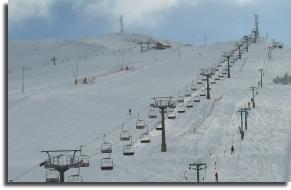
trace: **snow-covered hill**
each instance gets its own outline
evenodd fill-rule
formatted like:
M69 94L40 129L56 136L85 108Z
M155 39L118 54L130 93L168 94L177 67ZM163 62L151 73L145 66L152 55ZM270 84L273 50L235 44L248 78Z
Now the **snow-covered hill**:
M233 50L234 42L227 42L197 47L188 46L137 34L109 34L99 38L88 38L77 41L39 41L31 42L25 41L9 42L8 59L8 178L12 179L25 170L37 165L47 158L40 150L69 149L82 147L82 153L90 156L90 167L80 169L85 182L121 181L126 182L186 182L185 174L190 164L199 160L207 164L206 173L201 174L205 182L215 182L214 173L218 172L220 181L233 182L280 182L287 181L289 177L290 139L291 90L290 86L272 83L274 78L291 72L290 62L291 58L291 49L273 49L271 61L267 59L269 42L263 38L256 44L251 45L248 52L244 52L241 60L236 61L231 69L231 79L224 77L211 87L211 100L201 97L201 103L195 103L193 108L186 108L186 113L178 113L175 120L166 120L166 128L167 152L160 152L161 132L154 129L159 119L149 119L147 115L150 108L151 97L184 95L185 89L190 90L192 81L197 82L200 70L215 65L225 51ZM256 85L259 80L259 67L264 69L264 87L260 88L256 97L256 108L250 110L249 125L243 141L237 129L240 124L240 117L236 112L242 107L246 106L252 96L249 87ZM100 152L104 132L107 140L113 144L113 151L114 169L110 171L100 171L100 163L103 156ZM124 142L119 139L122 123L125 123L124 129L131 131L136 155L129 157L122 155ZM45 182L45 168L37 168L13 181L28 182ZM146 131L135 128L138 112L140 118L145 120L148 125L152 143L140 144L140 135ZM151 48L141 52L138 42L151 42ZM157 42L171 47L160 51L152 48ZM188 181L196 181L196 175L187 172ZM25 68L24 77L24 93L21 93L22 87L23 67ZM75 174L77 170L71 169L66 174L66 180L69 175ZM234 155L229 154L233 144L235 151ZM192 98L200 92L200 86L198 91L192 93ZM89 84L81 84L85 77ZM77 75L78 85L73 84ZM132 115L128 114L128 109L132 109ZM56 64L51 60L56 57Z

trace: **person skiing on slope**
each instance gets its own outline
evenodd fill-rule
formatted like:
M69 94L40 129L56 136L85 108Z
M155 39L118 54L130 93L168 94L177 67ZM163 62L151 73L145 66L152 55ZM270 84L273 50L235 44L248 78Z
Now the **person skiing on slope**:
M215 182L218 182L218 173L216 171L215 176Z
M132 110L130 108L129 111L129 115L131 115Z
M232 144L231 150L231 154L234 154L234 148Z

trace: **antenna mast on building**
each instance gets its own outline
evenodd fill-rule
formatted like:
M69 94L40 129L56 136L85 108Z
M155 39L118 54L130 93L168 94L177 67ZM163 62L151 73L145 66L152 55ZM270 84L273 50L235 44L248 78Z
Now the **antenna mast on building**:
M255 14L255 30L256 32L255 34L256 40L259 36L259 18L258 14Z
M124 33L124 28L123 15L121 15L120 18L120 29L121 27L120 33Z

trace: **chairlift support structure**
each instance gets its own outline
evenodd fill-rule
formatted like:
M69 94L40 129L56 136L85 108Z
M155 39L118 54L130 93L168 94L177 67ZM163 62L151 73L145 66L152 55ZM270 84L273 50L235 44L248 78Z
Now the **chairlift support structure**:
M65 172L70 169L73 168L79 168L83 165L80 164L85 161L82 160L82 156L86 156L81 154L81 149L77 149L73 150L49 150L41 151L42 153L46 153L48 156L48 160L44 161L44 168L47 169L54 170L59 172L59 182L63 183L64 181L65 183ZM84 167L88 167L89 165L89 161L88 164L84 165L82 166ZM78 153L80 156L75 155Z
M165 122L164 109L165 111L168 107L172 108L175 106L172 103L172 101L173 97L154 97L156 98L151 98L153 99L155 103L154 106L155 108L159 108L161 113L162 125L162 137L161 152L166 152L167 150L166 141L165 126Z

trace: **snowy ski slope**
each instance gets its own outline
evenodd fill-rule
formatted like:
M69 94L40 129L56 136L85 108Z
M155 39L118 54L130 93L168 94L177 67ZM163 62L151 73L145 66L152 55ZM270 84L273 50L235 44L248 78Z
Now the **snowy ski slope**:
M218 172L220 182L283 182L291 179L290 129L291 117L291 86L275 84L271 80L278 75L282 76L286 71L290 74L291 49L274 49L272 60L267 60L267 48L271 43L262 38L258 43L250 46L248 53L244 52L241 60L236 61L231 69L231 79L224 78L211 85L211 100L201 97L201 103L195 103L193 108L186 108L186 113L178 113L175 120L166 120L166 129L167 153L160 152L161 132L154 129L159 118L150 120L147 116L152 97L184 95L185 89L190 88L192 81L197 81L200 70L214 65L224 52L234 48L234 41L194 47L137 34L109 34L96 39L90 38L74 41L25 41L9 42L8 87L8 178L12 179L28 168L37 167L30 172L13 181L18 182L45 182L45 169L36 166L47 158L40 150L66 149L79 148L82 144L82 153L90 156L90 168L81 168L81 174L86 182L196 182L196 174L187 171L188 181L184 177L190 163L200 160L207 164L207 171L201 173L204 182L215 182L214 173ZM256 108L250 110L249 125L243 141L237 129L240 124L240 117L236 112L242 107L246 107L252 95L249 87L256 85L259 80L259 68L265 69L264 88L260 88L256 97ZM113 151L114 169L110 171L101 171L100 166L102 137L106 132L106 140L113 143ZM122 155L124 142L119 139L121 127L124 121L124 128L131 131L136 155L128 157ZM147 122L151 138L151 144L140 144L140 134L146 131L134 128L138 113ZM140 48L136 43L140 40L152 40L173 46L164 50L150 50L140 53ZM78 63L78 78L87 77L89 84L74 85L76 69ZM25 69L25 93L21 93L23 65ZM77 170L71 169L66 174L66 180L69 175L76 174ZM58 58L54 67L50 60L54 56ZM230 148L233 144L236 154L230 155ZM121 65L128 65L130 69L121 71ZM128 113L129 108L133 111L131 117ZM181 47L181 56L178 55Z

